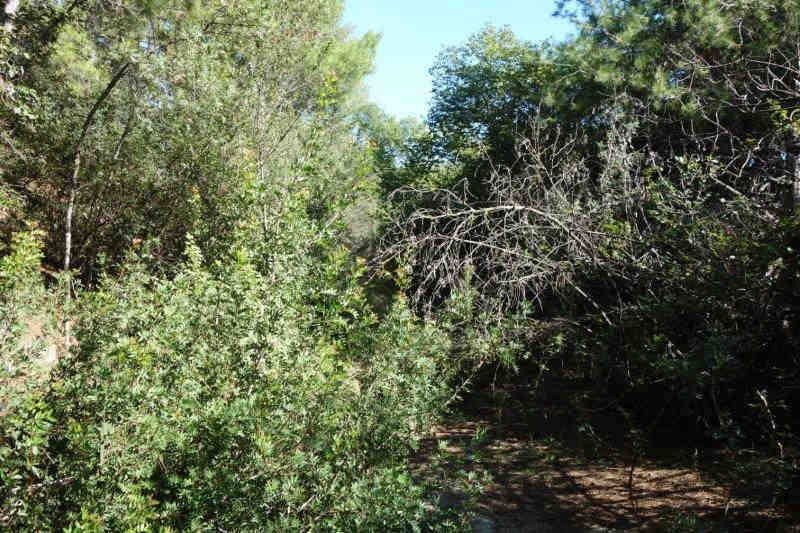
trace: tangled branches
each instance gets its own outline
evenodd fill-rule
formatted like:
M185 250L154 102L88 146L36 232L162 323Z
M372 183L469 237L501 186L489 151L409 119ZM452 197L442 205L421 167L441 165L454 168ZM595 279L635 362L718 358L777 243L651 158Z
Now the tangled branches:
M641 176L631 170L628 132L622 130L618 122L610 121L609 138L614 148L605 153L615 161L606 162L601 176L594 175L584 147L586 140L579 130L569 135L536 119L531 126L533 135L519 143L516 163L506 168L494 169L482 180L461 182L457 187L422 190L408 187L394 191L392 201L400 207L383 242L382 262L404 256L413 268L413 300L422 309L430 309L468 276L487 307L510 310L524 302L536 302L540 307L545 299L563 294L565 288L573 289L596 306L592 298L575 281L577 272L602 271L624 276L625 264L647 265L653 258L642 251L635 233L636 205L640 205L645 193ZM618 224L620 213L629 223Z

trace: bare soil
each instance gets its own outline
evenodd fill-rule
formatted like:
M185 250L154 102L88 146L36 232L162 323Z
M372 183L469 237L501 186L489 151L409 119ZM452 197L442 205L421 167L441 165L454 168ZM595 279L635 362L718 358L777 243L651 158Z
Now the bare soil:
M800 532L800 508L741 489L733 468L741 458L730 455L724 450L672 450L671 455L655 449L652 443L637 449L614 442L585 425L583 431L569 430L580 424L539 405L536 423L524 415L527 407L507 396L499 402L481 396L463 406L458 419L438 427L424 442L413 464L415 475L453 489L448 499L456 502L464 491L464 484L456 479L491 479L482 485L474 503L479 514L492 520L497 532L550 533L633 531L670 531L680 516L701 520L707 529L697 531L756 532Z

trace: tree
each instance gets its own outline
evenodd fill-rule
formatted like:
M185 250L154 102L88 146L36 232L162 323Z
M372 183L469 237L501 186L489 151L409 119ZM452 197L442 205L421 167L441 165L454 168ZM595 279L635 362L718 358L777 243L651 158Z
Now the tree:
M268 3L247 1L199 6L177 2L88 3L83 9L52 7L61 21L52 46L50 59L31 66L19 83L37 94L31 117L20 123L14 142L25 149L9 152L4 181L26 198L29 215L47 229L46 261L54 265L78 266L86 279L95 277L100 254L117 263L133 242L159 237L164 259L173 260L180 256L185 235L191 232L211 254L231 238L244 212L241 200L247 196L265 208L258 210L276 216L280 209L267 206L273 197L285 199L308 185L289 177L302 175L303 145L330 125L337 128L343 114L335 112L369 68L376 39L371 33L356 41L337 25L342 5L326 0L293 3L277 1ZM64 246L67 232L72 235L70 246Z
M528 132L531 118L539 114L546 101L549 86L559 77L559 69L552 61L552 49L545 45L541 46L518 40L509 29L488 26L471 37L463 46L447 48L439 56L431 70L433 78L433 97L427 123L435 144L432 156L463 165L465 175L487 172L486 165L478 162L491 161L497 168L514 164L516 140Z

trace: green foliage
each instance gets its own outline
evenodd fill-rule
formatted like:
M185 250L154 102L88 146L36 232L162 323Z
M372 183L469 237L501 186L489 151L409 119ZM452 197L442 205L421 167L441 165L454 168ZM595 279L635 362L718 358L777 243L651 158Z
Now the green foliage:
M676 512L665 525L659 526L659 531L666 533L707 533L713 531L720 531L720 533L726 530L721 531L717 528L715 528L702 519L695 515Z
M401 166L394 183L413 187L392 194L385 252L399 262L408 261L413 292L423 311L438 310L446 324L454 313L472 327L483 328L512 349L495 352L486 347L475 352L513 368L520 357L529 356L537 382L546 368L589 385L592 393L615 399L640 429L723 443L735 449L753 445L779 453L796 432L799 279L797 273L796 168L800 159L792 111L800 93L779 80L796 79L797 2L634 1L562 2L561 14L571 15L581 31L561 45L535 45L517 40L509 31L488 27L461 46L445 50L434 68L434 99L429 118L430 135L421 157ZM474 293L472 310L447 308L447 296L468 286Z
M367 146L372 160L372 166L377 174L382 194L387 195L399 187L410 183L416 178L420 177L414 159L425 156L424 151L416 146L425 135L425 127L415 118L397 119L381 111L377 106L367 105L360 109L356 116L359 135Z
M371 66L378 36L351 37L339 24L343 4L337 0L133 1L125 2L27 2L0 36L0 124L3 128L0 194L0 527L19 530L420 531L462 527L465 521L422 505L427 493L408 476L408 457L445 407L458 399L482 367L529 372L537 384L549 371L588 385L586 393L614 399L639 443L643 431L712 439L734 449L761 446L781 454L781 473L768 490L775 498L790 487L795 463L784 457L796 435L800 283L798 207L797 44L800 27L796 0L723 2L713 0L562 2L562 15L572 6L579 33L563 44L531 44L491 25L441 55L433 68L435 98L426 125L391 118L357 98L358 85ZM387 279L379 306L369 294L366 269L347 247L363 252L375 238L377 212L386 214L380 270ZM88 290L42 282L44 267L64 264L67 205L74 199L71 252ZM670 530L705 530L692 516L673 519ZM464 486L475 491L482 482L465 474ZM58 364L51 371L43 356L57 352ZM470 450L480 455L480 434ZM588 422L579 430L597 437Z
M297 290L279 290L254 268L245 250L235 252L238 262L205 269L199 249L189 246L189 261L172 280L158 279L137 262L127 264L122 279L106 279L98 290L85 296L75 333L78 349L62 361L45 395L27 409L2 420L12 447L40 450L23 475L32 480L24 490L17 479L4 478L6 494L27 490L25 512L4 517L9 525L39 529L135 530L140 529L204 530L211 528L261 531L417 529L427 522L420 493L401 466L443 402L448 374L441 355L448 350L440 331L416 322L400 304L378 324L353 282L359 273L348 271L341 258L322 263ZM41 512L58 501L62 516Z
M446 49L440 54L431 71L434 80L432 105L427 121L433 137L433 157L442 157L465 166L464 175L473 175L479 169L486 173L487 160L497 167L512 165L516 156L515 149L518 138L530 130L530 123L540 112L548 88L560 74L552 59L549 47L518 40L509 29L488 26L468 40L463 46Z
M48 343L52 343L52 295L45 291L39 270L41 265L42 231L32 230L15 233L11 247L0 260L0 502L0 525L7 527L20 516L46 512L44 508L29 500L28 493L37 487L38 480L46 477L44 464L53 421L49 406L42 400L41 387L46 375L47 362L42 361Z
M1 215L10 249L0 264L0 322L3 345L0 410L0 526L18 530L112 531L148 530L329 531L417 530L445 527L423 503L423 491L408 475L407 458L449 398L453 369L445 360L451 346L445 331L414 317L400 297L377 319L361 285L367 273L343 250L350 211L375 200L377 153L353 132L363 105L354 93L370 68L378 37L353 38L339 24L343 4L333 0L204 3L160 1L42 3L19 12L16 22L26 28L14 46L2 35L1 50L13 87L3 95L4 152ZM71 293L69 309L51 304L62 289L43 285L39 268L60 264L64 254L65 206L74 192L72 255L89 288ZM38 314L63 326L56 368L35 367L46 334L38 335L35 350L20 342ZM37 221L44 232L15 232L16 219Z
M37 61L15 76L14 94L36 94L26 101L30 111L26 116L6 107L2 118L13 133L3 166L4 180L27 200L27 217L46 229L45 261L52 266L63 264L65 224L64 209L69 193L63 179L76 171L75 152L80 151L72 234L72 258L86 280L96 279L101 254L111 266L120 261L133 243L159 238L162 258L174 262L181 256L186 233L193 233L206 255L215 256L227 249L240 221L278 197L279 201L325 187L349 171L310 172L309 154L327 164L326 156L345 167L356 151L347 141L344 113L355 89L371 65L377 38L373 33L354 39L339 24L342 4L334 0L287 1L206 3L201 7L183 1L125 2L113 6L102 2L78 3L56 10L47 46L39 41L40 33L23 34L25 47L37 48ZM279 212L283 207L273 204L267 211ZM121 74L113 88L109 83Z
M12 239L11 248L0 260L0 345L2 345L3 368L0 372L5 378L7 373L13 373L16 365L13 359L22 352L27 351L23 348L21 340L26 331L26 321L42 310L45 294L39 270L42 257L42 232L36 229L15 233Z

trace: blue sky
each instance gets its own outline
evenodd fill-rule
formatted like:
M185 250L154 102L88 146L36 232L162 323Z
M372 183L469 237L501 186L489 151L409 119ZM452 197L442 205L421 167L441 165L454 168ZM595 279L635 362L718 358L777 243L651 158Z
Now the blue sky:
M427 112L431 83L428 71L442 47L460 44L488 23L498 26L509 25L518 37L536 42L549 38L561 39L574 30L568 22L550 17L556 0L345 0L344 24L353 28L355 34L359 36L370 30L383 33L377 54L375 72L367 80L371 100L388 112L400 116L424 116Z

